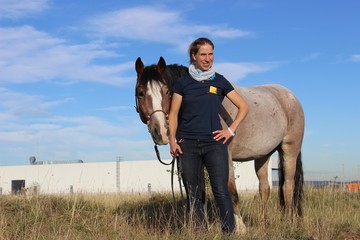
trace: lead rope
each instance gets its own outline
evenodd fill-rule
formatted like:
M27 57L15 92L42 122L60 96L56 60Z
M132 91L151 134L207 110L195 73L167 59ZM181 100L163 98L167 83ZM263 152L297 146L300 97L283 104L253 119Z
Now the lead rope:
M184 198L181 182L181 178L182 170L181 162L179 157L176 157L176 161L178 173L178 179L180 191L181 197L181 199L185 199Z
M166 163L161 160L161 158L160 153L156 144L155 143L154 147L157 157L160 163L164 165L171 165L171 185L173 200L176 207L176 201L174 189L174 178L175 170L174 172L175 167L175 163L177 164L178 178L179 185L181 197L181 199L184 199L181 183L181 176L180 176L182 172L181 162L179 161L179 157L177 157L175 156L179 153L178 152L177 150L170 163Z
M154 147L158 160L161 164L169 166L168 165L174 164L172 163L176 160L175 159L174 157L170 163L166 163L161 160L161 158L160 153L156 144L155 143Z

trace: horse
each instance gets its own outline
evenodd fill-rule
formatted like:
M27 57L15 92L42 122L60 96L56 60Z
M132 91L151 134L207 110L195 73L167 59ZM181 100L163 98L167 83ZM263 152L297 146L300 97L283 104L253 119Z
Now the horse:
M268 166L271 155L277 151L279 156L279 203L283 212L290 217L302 215L303 175L301 152L304 130L304 111L298 99L290 90L280 85L270 84L247 87L241 87L233 85L235 89L245 100L250 108L246 117L236 129L236 134L228 144L230 173L229 173L228 188L233 200L237 230L244 232L245 228L238 206L239 198L236 188L234 172L233 161L254 161L254 168L259 181L259 191L262 208L261 212L264 222L268 223L266 210L270 192L270 186L268 180ZM152 138L155 144L164 145L169 143L168 115L171 103L171 87L180 76L188 71L187 67L175 64L167 65L163 57L160 57L158 63L145 67L140 57L135 61L135 68L137 75L137 80L135 90L136 109L142 122L147 125ZM219 114L223 128L226 129L234 119L238 110L228 99L224 98Z

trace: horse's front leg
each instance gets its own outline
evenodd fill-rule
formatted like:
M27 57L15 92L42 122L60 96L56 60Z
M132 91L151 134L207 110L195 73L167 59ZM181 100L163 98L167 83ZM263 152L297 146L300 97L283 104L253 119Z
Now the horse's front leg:
M259 193L261 198L262 206L262 215L264 222L265 226L268 226L269 222L267 215L267 205L269 197L270 191L270 187L268 179L268 166L270 158L270 156L267 156L262 158L254 160L254 163L256 174L259 180Z
M232 199L234 210L234 215L236 227L236 233L242 234L246 232L246 227L241 216L239 208L239 198L236 187L233 163L230 151L229 154L229 170L228 189Z

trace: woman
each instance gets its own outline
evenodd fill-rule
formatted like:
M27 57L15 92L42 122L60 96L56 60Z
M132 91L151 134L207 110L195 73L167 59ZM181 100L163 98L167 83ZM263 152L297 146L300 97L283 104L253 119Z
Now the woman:
M206 227L203 205L205 201L204 165L207 169L212 189L219 211L223 231L227 233L233 233L235 228L233 203L227 187L229 174L228 149L226 144L231 137L235 136L235 131L237 127L245 117L248 111L248 106L242 97L237 93L229 82L221 75L215 72L213 65L214 57L214 44L208 38L199 38L190 44L189 49L190 64L189 73L182 76L174 83L171 107L169 115L170 143L170 152L179 156L182 169L182 176L187 194L187 212L189 217L194 217L195 222L198 227ZM239 109L234 121L226 129L222 129L218 113L224 96L230 99Z

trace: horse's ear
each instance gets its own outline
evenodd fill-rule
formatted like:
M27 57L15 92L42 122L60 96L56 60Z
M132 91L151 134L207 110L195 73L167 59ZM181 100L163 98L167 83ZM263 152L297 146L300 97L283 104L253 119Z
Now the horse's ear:
M166 63L163 57L160 57L157 65L157 68L160 73L163 73L164 72L166 67Z
M138 76L142 74L144 69L144 65L140 57L138 57L135 64L135 68L138 75Z

